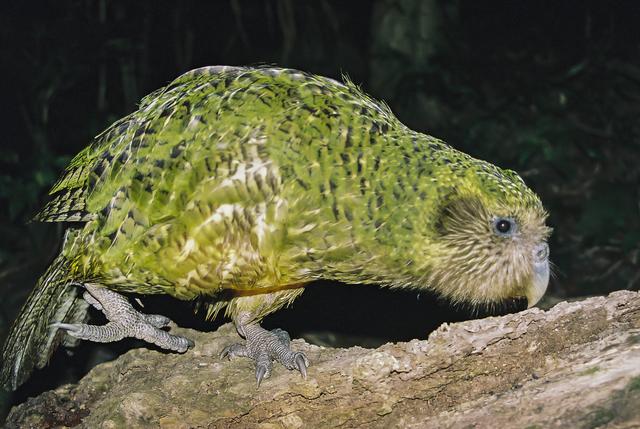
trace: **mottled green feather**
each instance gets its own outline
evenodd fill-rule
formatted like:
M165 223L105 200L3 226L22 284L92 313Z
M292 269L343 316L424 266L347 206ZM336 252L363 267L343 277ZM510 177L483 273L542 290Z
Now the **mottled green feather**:
M63 245L62 256L69 281L99 283L117 291L168 294L184 300L205 297L211 317L226 306L229 315L248 313L256 320L292 301L304 290L297 287L320 278L395 287L429 288L456 301L489 302L516 296L532 296L532 252L549 235L541 202L515 173L465 155L433 137L412 131L398 121L387 106L367 96L351 82L343 83L295 70L272 68L207 67L189 72L143 99L138 110L112 125L74 159L52 191L53 198L37 218L46 221L81 221L85 224ZM496 217L513 218L520 229L510 239L496 235L491 224Z

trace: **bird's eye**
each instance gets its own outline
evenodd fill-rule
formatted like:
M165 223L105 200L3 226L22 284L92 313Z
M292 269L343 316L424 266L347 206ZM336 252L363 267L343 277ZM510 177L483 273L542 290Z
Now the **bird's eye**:
M496 228L499 232L503 233L507 233L510 231L511 227L511 223L510 221L505 219L500 219L496 224Z
M514 220L510 218L496 218L493 223L494 228L497 234L503 236L507 236L511 235L515 232L516 228L516 224Z

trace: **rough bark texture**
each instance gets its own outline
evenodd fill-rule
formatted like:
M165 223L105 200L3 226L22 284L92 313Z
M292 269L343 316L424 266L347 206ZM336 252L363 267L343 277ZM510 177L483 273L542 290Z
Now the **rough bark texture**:
M375 350L359 348L329 349L294 340L292 348L305 351L312 362L307 380L280 367L257 390L251 362L242 358L228 363L217 358L223 347L238 340L231 324L209 334L173 328L197 341L195 349L181 355L136 348L114 361L97 366L76 385L66 385L32 399L12 409L6 427L37 427L76 426L91 428L155 427L167 428L210 428L389 427L456 428L640 427L640 293L623 291L571 303L562 302L547 312L535 308L518 314L440 326L427 340L385 345Z

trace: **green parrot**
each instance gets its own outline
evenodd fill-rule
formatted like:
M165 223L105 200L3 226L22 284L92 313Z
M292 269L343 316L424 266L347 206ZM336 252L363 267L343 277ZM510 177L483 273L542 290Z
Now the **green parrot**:
M549 277L546 214L541 202L517 174L459 152L438 139L413 131L402 124L385 104L372 99L347 79L346 83L288 68L213 66L192 70L142 99L138 110L110 126L73 159L51 192L52 198L35 219L47 222L64 222L67 228L61 251L37 284L13 326L4 348L0 383L15 390L35 368L44 366L59 343L69 344L78 339L107 342L133 337L182 353L194 344L188 339L163 330L171 321L162 315L146 315L133 308L122 293L165 294L183 300L202 300L211 319L223 309L246 342L225 348L222 357L244 356L255 360L257 384L270 375L274 360L307 376L308 357L289 348L289 335L282 330L267 331L260 326L261 318L295 301L310 281L325 279L357 284L432 291L457 303L488 304L514 298L526 298L530 307L544 295ZM103 312L109 322L102 326L86 324L89 305Z

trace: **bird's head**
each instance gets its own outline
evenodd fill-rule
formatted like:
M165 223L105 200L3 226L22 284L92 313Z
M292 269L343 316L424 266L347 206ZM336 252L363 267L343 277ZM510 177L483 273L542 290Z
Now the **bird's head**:
M545 225L546 213L537 195L530 190L515 172L501 169L485 162L474 160L474 167L465 169L464 175L460 176L439 211L433 226L437 239L430 258L432 262L427 281L437 292L455 301L476 304L491 304L519 298L527 298L529 308L536 304L546 291L550 273L548 238L551 230Z

